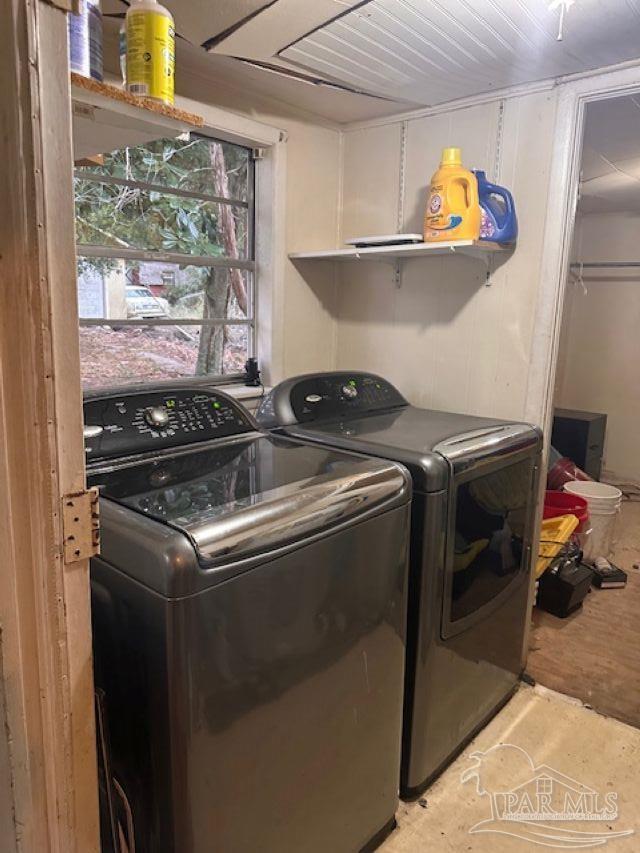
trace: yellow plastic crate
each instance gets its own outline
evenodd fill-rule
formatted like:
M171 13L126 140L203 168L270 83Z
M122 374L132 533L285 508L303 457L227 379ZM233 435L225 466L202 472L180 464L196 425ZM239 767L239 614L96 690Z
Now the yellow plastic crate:
M542 575L570 537L579 524L579 519L574 515L568 514L549 519L543 520L541 528L541 538L539 556L536 565L536 580Z

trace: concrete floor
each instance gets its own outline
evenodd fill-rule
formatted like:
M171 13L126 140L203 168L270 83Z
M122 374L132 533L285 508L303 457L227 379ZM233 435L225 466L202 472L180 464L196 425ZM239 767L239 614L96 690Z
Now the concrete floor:
M612 561L628 573L628 583L625 589L603 590L592 589L580 611L565 619L560 619L535 608L534 612L527 671L538 683L565 694L576 697L599 712L640 728L640 571L632 567L640 560L640 502L625 502L617 526Z
M508 853L530 850L586 848L604 845L618 853L636 853L640 848L640 730L588 710L576 701L540 687L532 688L524 686L417 803L401 804L398 814L398 827L378 849L384 853ZM545 792L551 784L552 809L557 802L564 802L564 791L569 790L574 798L594 791L604 794L617 793L618 818L576 822L555 820L501 821L491 820L491 791L499 807L506 793L519 788L528 792L535 803L536 786L542 774ZM474 833L469 831L480 822L484 822Z

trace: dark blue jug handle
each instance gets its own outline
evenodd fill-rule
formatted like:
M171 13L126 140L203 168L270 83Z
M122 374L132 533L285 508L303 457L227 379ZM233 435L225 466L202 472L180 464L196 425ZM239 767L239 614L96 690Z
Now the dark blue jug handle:
M496 195L504 200L505 205L505 209L500 218L502 221L498 223L500 228L502 228L509 217L515 214L515 205L513 197L510 191L503 187L493 184L487 183L485 187L486 191L491 194Z

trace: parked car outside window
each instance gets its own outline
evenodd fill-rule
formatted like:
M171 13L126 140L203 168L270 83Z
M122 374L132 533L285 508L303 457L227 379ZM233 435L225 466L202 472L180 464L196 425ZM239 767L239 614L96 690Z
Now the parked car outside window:
M168 300L162 297L155 296L149 288L141 286L127 286L125 295L128 318L149 318L166 317L170 316L169 304Z

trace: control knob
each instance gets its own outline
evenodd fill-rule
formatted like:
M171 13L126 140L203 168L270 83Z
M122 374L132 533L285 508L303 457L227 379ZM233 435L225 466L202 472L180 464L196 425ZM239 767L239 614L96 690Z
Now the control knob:
M169 413L165 407L159 406L157 407L149 407L145 413L145 419L150 426L158 428L161 428L165 426L169 423Z
M358 396L358 392L356 387L351 385L344 385L341 390L344 397L348 400L354 400Z

